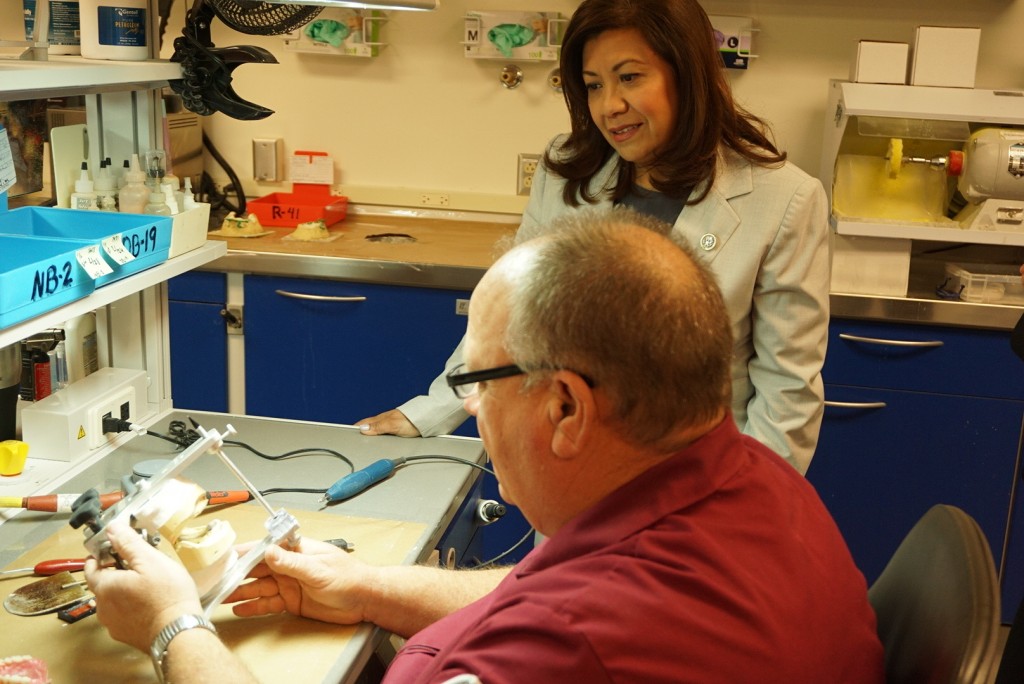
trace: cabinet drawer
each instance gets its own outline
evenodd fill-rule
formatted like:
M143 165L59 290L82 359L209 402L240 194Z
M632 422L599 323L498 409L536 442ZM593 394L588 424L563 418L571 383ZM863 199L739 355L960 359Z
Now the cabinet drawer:
M823 374L826 383L860 387L870 387L995 398L1024 399L1024 366L1009 347L1009 332L929 326L907 325L843 319L831 319L828 348Z
M469 297L469 292L365 283L245 275L244 281L245 309L246 407L248 414L327 422L348 423L395 407L414 396L425 392L465 333L466 321L462 305Z
M227 295L227 279L225 273L192 271L173 278L167 281L169 299L174 301L201 302L224 305Z

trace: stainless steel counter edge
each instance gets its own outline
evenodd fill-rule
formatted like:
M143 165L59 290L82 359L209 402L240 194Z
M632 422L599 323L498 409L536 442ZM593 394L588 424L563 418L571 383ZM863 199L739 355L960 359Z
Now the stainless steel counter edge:
M485 272L483 268L334 257L229 250L227 255L202 266L200 270L300 277L463 290L472 290ZM916 296L913 291L908 297L835 293L830 294L831 315L835 317L1001 330L1011 330L1024 312L1024 307L939 300Z
M906 298L832 293L830 297L831 317L848 318L894 322L923 324L1011 331L1024 312L1024 307L974 303L910 297Z
M485 272L484 267L458 266L336 257L229 250L227 255L205 265L199 270L210 271L317 278L332 280L365 282L462 290L472 290Z

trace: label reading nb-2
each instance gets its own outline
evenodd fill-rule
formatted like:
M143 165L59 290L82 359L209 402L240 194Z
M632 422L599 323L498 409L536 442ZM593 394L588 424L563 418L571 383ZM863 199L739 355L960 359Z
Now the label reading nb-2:
M52 264L44 269L36 271L33 281L31 301L35 301L43 297L47 296L74 285L72 262L68 260L61 265Z

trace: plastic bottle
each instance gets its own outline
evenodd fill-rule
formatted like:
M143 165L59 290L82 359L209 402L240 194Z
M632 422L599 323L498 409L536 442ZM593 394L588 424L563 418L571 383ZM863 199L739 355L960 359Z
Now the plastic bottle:
M80 18L81 26L81 53L83 57L94 59L123 60L144 60L150 58L150 44L148 10L148 0L80 0L81 6Z
M120 173L117 178L117 188L118 194L127 182L127 174L131 169L130 162L128 158L123 161L123 167Z
M164 202L172 215L180 213L180 205L178 202L174 188L171 183L162 183L160 186L164 194Z
M97 195L94 189L94 184L89 175L87 162L82 161L80 177L74 184L75 190L70 196L69 206L73 209L94 210L98 210L97 199Z
M96 313L89 312L67 321L63 324L65 343L67 383L74 383L99 369L98 340L96 322Z
M97 204L99 209L103 211L117 211L116 201L115 180L111 175L106 161L103 161L97 174L94 183L95 192L97 197Z
M42 2L48 3L48 53L58 55L75 55L80 54L80 0L37 0L37 10Z
M184 180L184 186L182 206L183 210L186 211L195 208L198 204L195 199L191 183L191 177L186 176Z
M119 193L119 208L120 212L142 214L149 200L150 190L145 184L146 175L139 166L138 154L133 154L129 171L125 172L126 183Z
M145 205L143 213L147 214L168 216L171 215L171 208L167 205L164 192L159 190L155 190L150 193L148 203Z

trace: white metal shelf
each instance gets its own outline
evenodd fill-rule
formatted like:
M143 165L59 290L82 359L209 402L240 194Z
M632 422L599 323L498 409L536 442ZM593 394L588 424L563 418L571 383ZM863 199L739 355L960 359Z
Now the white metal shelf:
M974 244L1024 246L1024 230L994 230L964 229L951 222L949 225L892 221L875 221L864 219L850 219L832 217L836 233L843 235L891 238L901 238L921 240Z
M129 61L91 60L78 57L64 57L52 56L47 61L15 60L0 62L0 99L6 101L49 97L55 95L76 95L115 91L143 90L163 87L167 81L181 78L181 64L159 60Z
M41 330L61 325L64 321L112 303L134 293L145 289L210 262L225 255L228 250L224 241L207 241L203 246L124 279L98 288L89 296L14 325L0 330L0 347L16 343Z
M994 90L860 83L833 81L830 86L839 91L838 99L841 109L836 116L869 116L992 123L1024 125L1024 92L1012 90Z

